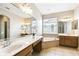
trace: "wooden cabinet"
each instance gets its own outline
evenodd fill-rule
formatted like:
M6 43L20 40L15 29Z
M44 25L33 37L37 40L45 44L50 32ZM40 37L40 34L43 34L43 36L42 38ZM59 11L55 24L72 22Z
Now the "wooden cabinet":
M59 45L60 45L66 46L73 47L77 48L78 46L78 37L74 36L59 36Z
M32 56L32 53L35 52L40 52L42 49L42 38L38 40L33 43L29 46L24 49L13 56Z
M66 37L65 35L64 40L64 44L67 46L74 46L72 45L72 41L73 39L69 37Z
M29 46L21 51L14 56L28 56L32 55L32 50L33 52L32 47L32 45Z
M40 52L42 49L42 39L41 39L37 41L33 44L33 52Z
M64 41L64 37L60 36L59 37L59 45L64 45L65 44Z

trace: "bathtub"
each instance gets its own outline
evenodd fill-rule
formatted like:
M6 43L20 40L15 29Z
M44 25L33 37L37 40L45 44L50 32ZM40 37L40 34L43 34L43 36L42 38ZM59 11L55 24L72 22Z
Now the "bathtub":
M43 40L43 45L42 43L43 49L45 49L53 47L58 47L59 45L59 38L55 37L44 37Z

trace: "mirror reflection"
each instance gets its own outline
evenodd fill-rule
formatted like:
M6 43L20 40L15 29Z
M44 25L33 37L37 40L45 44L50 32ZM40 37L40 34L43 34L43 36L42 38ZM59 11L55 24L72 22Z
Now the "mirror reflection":
M22 25L21 26L21 34L20 32L21 36L29 35L35 33L36 33L36 27L37 29L36 20L33 18L28 18L24 20L24 24Z
M7 40L5 39L10 37L10 21L9 17L8 17L4 15L0 15L0 39L4 39Z

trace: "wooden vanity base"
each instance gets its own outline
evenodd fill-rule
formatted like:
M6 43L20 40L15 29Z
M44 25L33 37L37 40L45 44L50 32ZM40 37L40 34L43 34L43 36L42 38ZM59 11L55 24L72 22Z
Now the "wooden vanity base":
M76 48L78 47L78 37L74 36L59 36L59 45L62 46L66 46Z
M40 39L29 46L24 49L18 53L13 56L32 56L32 53L35 52L40 52L42 49L42 38Z
M38 40L40 41L34 43L33 46L33 52L40 52L42 49L42 40Z

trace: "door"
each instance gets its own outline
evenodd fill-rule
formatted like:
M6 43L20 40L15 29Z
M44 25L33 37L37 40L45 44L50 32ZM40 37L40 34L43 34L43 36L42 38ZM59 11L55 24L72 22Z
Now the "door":
M5 21L4 24L4 38L7 38L7 21Z
M10 36L10 21L8 17L3 15L0 15L0 39L3 39L11 37Z

